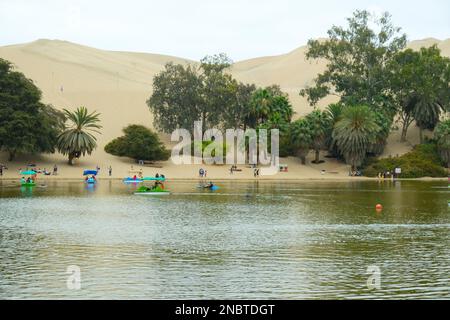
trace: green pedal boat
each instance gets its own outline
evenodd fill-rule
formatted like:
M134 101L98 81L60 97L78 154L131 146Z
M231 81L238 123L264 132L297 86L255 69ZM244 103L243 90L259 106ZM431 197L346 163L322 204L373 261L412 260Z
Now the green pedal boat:
M170 191L166 190L159 186L151 188L152 187L142 186L138 188L134 194L137 195L169 195L170 193Z
M21 183L21 187L33 187L37 185L33 182L24 182L26 183Z

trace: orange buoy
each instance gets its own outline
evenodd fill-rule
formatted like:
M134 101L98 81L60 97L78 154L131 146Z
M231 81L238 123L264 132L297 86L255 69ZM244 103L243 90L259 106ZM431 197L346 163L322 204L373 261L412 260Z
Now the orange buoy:
M376 206L376 210L382 210L383 208L384 207L380 204L377 204Z

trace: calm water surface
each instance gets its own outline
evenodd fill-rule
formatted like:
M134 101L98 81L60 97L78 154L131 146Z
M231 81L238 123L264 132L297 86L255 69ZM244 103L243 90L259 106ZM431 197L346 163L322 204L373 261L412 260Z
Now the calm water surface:
M221 189L214 193L198 190L195 182L169 182L166 187L174 192L170 196L151 197L133 196L134 186L127 186L117 181L100 181L96 187L87 187L81 182L50 182L30 190L20 188L10 182L0 182L0 298L44 299L48 298L67 299L77 298L174 299L374 299L382 298L423 299L450 298L450 210L447 203L450 193L445 182L288 182L284 183L264 182L220 182ZM81 268L81 290L68 290L66 269L70 264ZM369 290L366 284L368 266L378 266L381 271L381 289ZM381 202L384 207L383 213L375 213L374 206Z

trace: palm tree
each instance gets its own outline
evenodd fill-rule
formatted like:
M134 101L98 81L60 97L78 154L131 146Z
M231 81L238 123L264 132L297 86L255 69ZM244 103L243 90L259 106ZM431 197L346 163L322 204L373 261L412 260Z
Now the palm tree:
M362 164L370 147L375 141L377 134L380 129L376 122L375 115L368 106L349 106L344 109L341 118L336 124L332 135L338 149L345 159L347 163L351 165L351 170L355 171L357 166Z
M334 142L332 138L332 132L336 123L341 119L342 112L344 108L344 105L340 103L334 103L327 106L326 111L327 115L328 113L328 117L330 120L330 125L328 129L328 131L326 135L326 141L325 143L327 147L330 154L334 157L338 157L340 156L335 143Z
M440 154L443 161L447 164L447 167L450 171L450 120L445 120L447 121L440 122L437 126L435 132L435 136L437 143L438 150Z
M264 122L269 116L271 109L271 105L273 96L268 90L264 89L259 89L254 92L250 102L249 119L249 123L251 127L256 128L260 124Z
M98 123L100 114L95 112L89 114L87 108L83 107L79 107L76 111L72 112L65 109L63 110L66 117L71 123L58 137L57 147L60 153L64 155L68 155L69 159L68 161L70 165L73 165L73 159L78 158L82 155L91 154L93 150L97 147L96 138L93 133L101 134L98 130L102 128Z
M305 119L308 123L311 130L312 136L312 148L315 152L315 159L312 163L319 164L320 162L320 150L324 149L326 141L327 134L331 125L330 119L327 113L316 109L305 117Z
M312 131L310 127L308 122L304 119L299 119L291 124L290 133L291 139L291 143L298 156L301 160L302 164L305 165L306 163L306 157L311 149L312 141L313 141L312 136Z
M436 126L439 121L440 115L444 108L443 104L439 99L439 97L434 98L420 97L413 109L413 116L419 128L420 138L420 143L423 143L423 130L426 129L433 130Z

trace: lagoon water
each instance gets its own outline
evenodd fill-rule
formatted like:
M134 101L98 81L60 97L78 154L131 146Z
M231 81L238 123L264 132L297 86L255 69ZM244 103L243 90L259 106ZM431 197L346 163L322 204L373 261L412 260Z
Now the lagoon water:
M174 192L170 196L148 197L133 195L134 186L115 181L101 181L94 187L78 182L48 182L45 187L39 186L31 190L3 181L0 185L0 298L7 299L108 299L380 299L425 299L450 298L450 193L445 182L414 182L410 181L386 182L220 182L221 189L214 193L197 189L196 182L169 182L166 187ZM67 289L68 266L79 266L81 273L81 290ZM368 267L379 267L381 288L375 289L367 287ZM377 203L383 204L384 210L378 214L374 208Z

